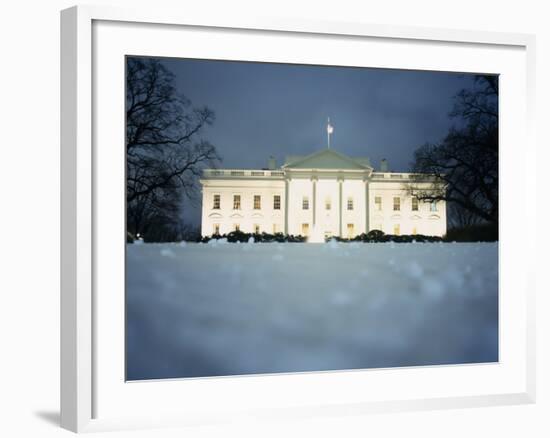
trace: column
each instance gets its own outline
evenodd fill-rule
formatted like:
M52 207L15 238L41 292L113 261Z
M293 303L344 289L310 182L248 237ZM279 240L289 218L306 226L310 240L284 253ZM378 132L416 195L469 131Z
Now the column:
M368 233L370 230L370 219L369 208L370 204L369 195L369 183L367 179L364 180L365 186L365 233Z
M314 176L311 178L312 184L312 228L315 227L316 219L316 186L317 178L318 177Z
M285 177L285 202L284 223L284 231L285 235L288 235L288 225L289 205L289 182L290 178L289 177Z
M342 237L342 188L343 178L339 176L338 180L339 188L339 235L341 239Z

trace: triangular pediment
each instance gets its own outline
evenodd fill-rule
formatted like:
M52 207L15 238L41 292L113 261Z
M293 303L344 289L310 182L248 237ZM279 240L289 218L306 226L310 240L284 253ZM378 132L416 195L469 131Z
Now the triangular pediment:
M324 149L304 157L300 157L286 163L282 168L291 169L317 169L360 170L366 170L371 169L369 166L364 164L336 151L333 149Z

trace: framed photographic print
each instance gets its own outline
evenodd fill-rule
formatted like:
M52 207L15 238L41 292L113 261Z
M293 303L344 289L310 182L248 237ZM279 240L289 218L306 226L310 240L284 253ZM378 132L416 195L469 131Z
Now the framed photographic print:
M532 36L272 19L229 22L217 18L79 6L62 12L62 427L77 431L207 423L252 418L292 417L534 402L534 310L531 268L524 256L533 241L516 233L533 221L534 179L528 160L534 148L532 134L534 41Z

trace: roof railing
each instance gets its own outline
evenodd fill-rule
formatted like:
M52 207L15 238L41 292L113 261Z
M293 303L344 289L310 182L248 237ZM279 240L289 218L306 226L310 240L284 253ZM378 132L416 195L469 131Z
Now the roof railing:
M203 177L208 178L267 178L265 179L275 178L279 179L284 177L285 173L283 170L253 169L203 169ZM427 175L410 173L394 172L372 172L372 178L377 179L402 180L416 180L414 181L431 180L435 177L431 175Z
M208 177L229 178L280 178L284 176L284 171L264 170L242 169L203 169L203 177L210 178Z

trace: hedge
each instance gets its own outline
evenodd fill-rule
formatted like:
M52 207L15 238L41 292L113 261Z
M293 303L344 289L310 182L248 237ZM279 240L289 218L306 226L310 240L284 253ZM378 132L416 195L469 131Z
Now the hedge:
M399 243L422 242L439 242L443 240L442 238L437 236L415 235L396 235L386 234L379 230L373 230L368 233L361 234L351 239L347 239L333 236L332 239L341 242L362 242L371 243L394 242ZM204 236L200 241L206 243L213 239L220 239L225 238L229 242L248 242L251 236L255 242L284 242L301 243L306 241L306 237L299 235L285 235L282 233L268 234L270 233L247 233L240 231L234 231L230 233L221 235ZM325 239L330 240L331 238Z
M241 242L243 243L248 242L251 237L253 237L255 242L263 242L267 243L274 242L294 242L298 243L305 242L306 238L302 236L286 235L282 233L268 234L270 233L247 233L240 231L234 231L227 234L207 236L203 237L200 241L206 243L213 239L220 239L225 238L229 242Z

